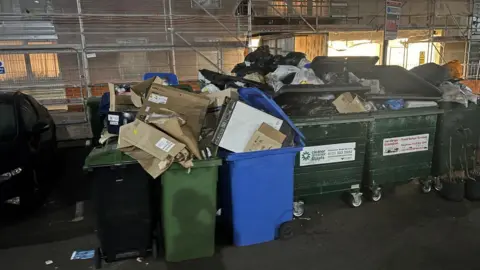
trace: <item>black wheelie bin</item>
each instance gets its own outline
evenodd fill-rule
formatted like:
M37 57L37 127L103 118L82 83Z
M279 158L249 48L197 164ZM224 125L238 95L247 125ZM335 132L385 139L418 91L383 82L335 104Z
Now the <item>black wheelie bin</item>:
M97 234L100 244L95 253L95 268L101 268L103 260L110 262L131 258L145 257L150 251L155 258L158 254L157 243L158 234L154 236L153 230L155 222L152 218L151 199L151 178L135 160L118 150L116 142L102 146L93 149L85 161L84 169L93 180L93 198L97 222Z

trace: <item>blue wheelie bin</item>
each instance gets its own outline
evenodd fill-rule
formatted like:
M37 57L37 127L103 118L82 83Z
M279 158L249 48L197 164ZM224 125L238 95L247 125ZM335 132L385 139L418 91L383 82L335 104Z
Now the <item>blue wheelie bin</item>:
M233 243L237 246L246 246L271 241L277 238L283 229L288 230L293 217L294 185L294 169L296 156L304 147L304 137L286 115L274 101L256 88L245 88L238 91L241 100L251 106L266 112L287 122L294 132L294 138L295 146L271 150L240 153L228 153L224 155L225 162L220 171L220 184L222 192L221 197L223 207L222 214L229 228L233 230Z

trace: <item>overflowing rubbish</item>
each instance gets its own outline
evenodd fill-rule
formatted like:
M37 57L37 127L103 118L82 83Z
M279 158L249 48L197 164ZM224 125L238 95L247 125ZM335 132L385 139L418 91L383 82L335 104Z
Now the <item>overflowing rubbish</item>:
M360 207L365 195L375 202L381 200L383 187L430 176L437 119L442 112L438 107L443 103L457 103L467 107L478 103L478 97L458 79L458 64L453 62L446 65L427 64L408 71L397 66L376 66L379 57L316 57L310 60L302 52L291 52L285 55L272 55L268 46L262 46L250 53L228 75L205 69L199 70L200 92L175 86L158 76L146 76L144 82L128 85L109 84L109 93L102 99L100 111L104 118L104 130L100 140L102 147L94 149L87 159L85 170L94 171L104 167L109 170L97 172L94 176L110 178L104 185L125 185L122 195L131 190L139 195L128 203L149 206L141 211L146 221L141 244L127 254L129 258L143 258L147 251L156 254L158 241L163 241L167 261L173 262L210 256L214 254L215 223L222 221L234 228L234 245L243 246L291 237L294 219L302 216L311 197L330 192L346 192L349 206ZM116 256L114 246L102 243L103 257ZM150 210L159 207L150 205L152 201L161 202L161 217L153 218ZM109 204L101 195L109 188L103 187L97 195L102 208ZM161 189L150 194L150 182L161 183ZM71 257L82 259L86 253L74 252ZM156 219L162 224L155 229L150 228ZM110 236L101 238L103 242L114 239ZM397 158L407 153L411 158ZM128 239L124 239L124 246L130 246ZM195 217L203 213L200 221ZM114 204L117 193L110 203Z
M442 102L452 102L461 104L468 108L469 103L477 104L478 100L478 96L472 93L472 90L467 86L461 83L461 75L462 67L458 60L454 60L442 66L432 63L425 64L414 68L410 71L425 80L436 86L441 90L442 96Z

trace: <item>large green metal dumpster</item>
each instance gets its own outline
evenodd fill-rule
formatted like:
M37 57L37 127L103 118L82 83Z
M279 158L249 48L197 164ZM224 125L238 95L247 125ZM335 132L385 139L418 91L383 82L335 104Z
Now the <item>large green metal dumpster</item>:
M364 183L365 190L369 192L368 197L374 201L379 201L382 196L382 188L391 187L400 184L406 183L413 179L425 179L430 176L434 145L436 128L438 115L444 112L436 107L426 108L406 109L398 111L384 111L372 113L374 120L370 128L368 139Z
M430 181L424 182L423 192L430 192L432 183L436 190L441 189L441 182L438 181L440 177L447 176L449 172L460 171L468 171L472 170L476 162L476 152L480 137L480 126L477 121L480 117L480 106L470 103L467 108L462 104L450 102L440 102L440 108L444 109L444 114L440 115L437 124L437 129L432 167L432 175L436 181Z
M363 114L338 115L321 118L293 118L294 123L306 137L306 146L297 156L295 172L295 197L297 201L311 202L315 203L324 195L329 193L348 192L350 196L348 201L351 206L356 207L360 206L362 202L361 186L363 173L368 132L373 119L367 113Z
M363 201L361 189L367 140L367 136L372 118L368 113L359 113L339 114L332 102L338 95L348 92L363 96L372 89L351 80L346 70L374 66L379 57L316 57L312 64L312 68L318 76L323 78L326 72L335 72L339 79L336 83L321 85L285 85L275 93L275 100L290 117L306 138L306 147L298 154L294 174L295 199L297 203L317 203L328 194L342 193L351 207L359 207ZM297 207L295 213L299 215L303 212Z

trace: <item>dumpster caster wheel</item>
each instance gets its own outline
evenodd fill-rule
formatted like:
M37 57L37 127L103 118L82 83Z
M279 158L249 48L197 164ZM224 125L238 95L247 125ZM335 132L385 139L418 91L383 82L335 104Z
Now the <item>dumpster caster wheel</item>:
M288 240L294 237L294 230L293 225L291 221L288 222L282 223L279 228L278 238L281 240Z
M303 201L293 202L294 206L294 210L293 214L295 217L299 217L303 216L305 211L304 207L304 203Z
M101 269L102 267L102 256L100 248L96 248L94 256L94 265L95 269Z
M421 192L425 194L426 194L430 193L432 189L432 185L428 183L424 183L426 184L422 184L421 187Z
M433 183L433 185L434 189L438 192L442 190L443 186L443 184L440 179L435 179Z
M371 197L372 198L370 198L372 202L377 202L381 200L383 193L382 195L382 191L381 188L378 188L372 192Z
M362 193L351 193L349 197L349 198L348 204L353 208L357 208L361 206L363 202L363 200Z

